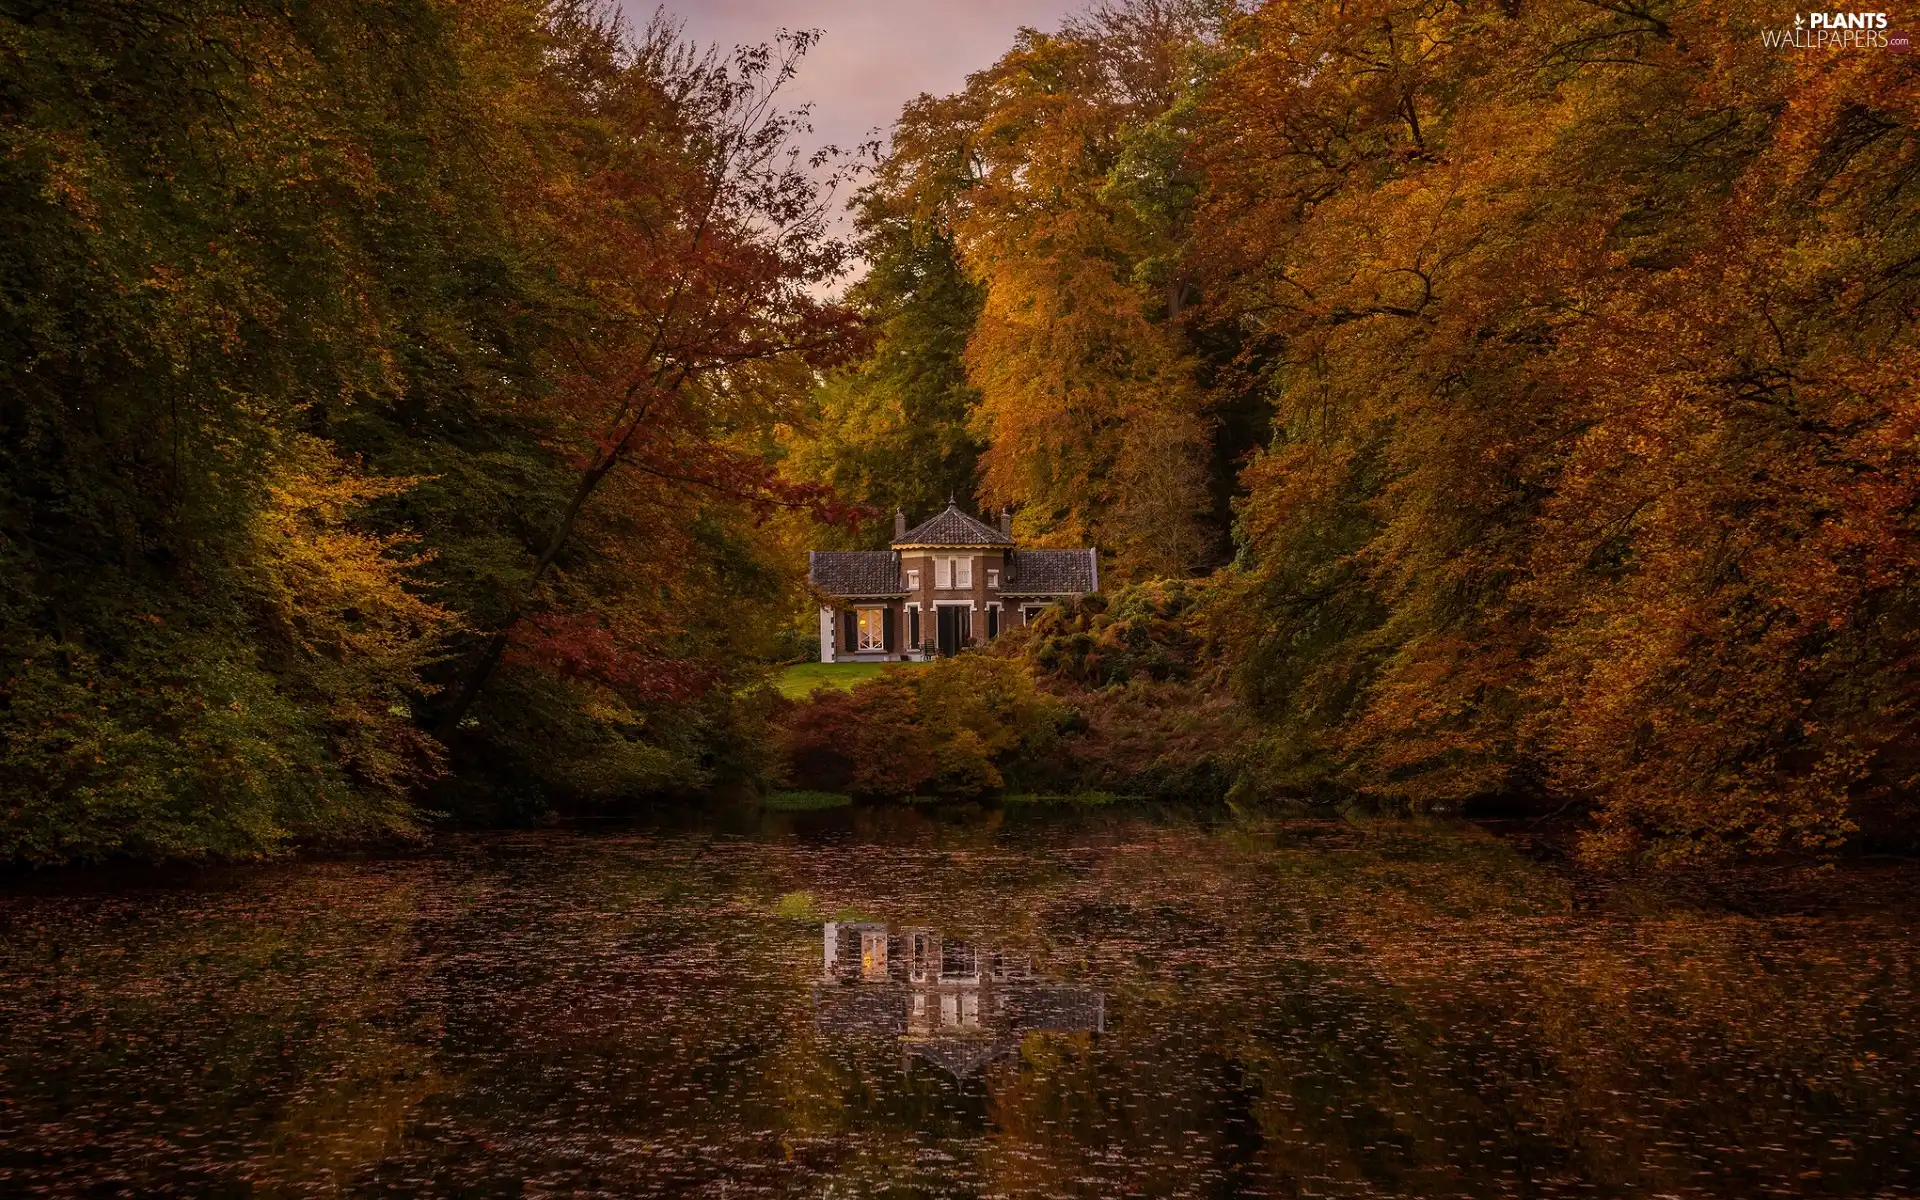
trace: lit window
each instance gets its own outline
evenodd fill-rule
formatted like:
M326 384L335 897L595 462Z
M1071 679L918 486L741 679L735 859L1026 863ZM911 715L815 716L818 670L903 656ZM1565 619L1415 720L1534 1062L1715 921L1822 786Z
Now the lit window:
M885 610L873 608L858 609L858 629L857 650L884 650L884 626Z

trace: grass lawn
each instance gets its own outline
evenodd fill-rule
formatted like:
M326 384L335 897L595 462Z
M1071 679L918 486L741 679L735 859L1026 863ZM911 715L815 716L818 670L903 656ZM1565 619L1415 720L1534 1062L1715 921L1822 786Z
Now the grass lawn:
M798 664L785 668L777 681L777 686L782 695L794 699L801 699L820 687L832 687L844 690L850 689L857 683L873 677L888 667L920 665L909 664L869 662L851 663L825 663L813 662Z

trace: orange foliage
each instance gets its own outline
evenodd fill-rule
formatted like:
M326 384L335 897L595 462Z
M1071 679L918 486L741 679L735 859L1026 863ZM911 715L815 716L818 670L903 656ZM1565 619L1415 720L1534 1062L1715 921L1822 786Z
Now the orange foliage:
M1183 575L1208 559L1213 541L1205 527L1211 423L1193 352L1175 321L1179 299L1150 284L1152 260L1172 250L1169 232L1110 190L1133 128L1165 111L1177 90L1181 57L1199 21L1184 5L1152 3L1099 12L1053 37L1026 32L1014 49L954 97L916 102L903 113L887 184L943 212L965 266L985 295L966 350L967 378L980 393L971 426L987 448L980 460L982 498L1018 506L1018 534L1038 544L1098 545L1115 554L1121 576Z
M1277 778L1339 780L1356 790L1432 804L1537 787L1594 804L1596 857L1830 848L1913 784L1920 543L1914 536L1920 261L1920 106L1909 61L1895 54L1806 54L1764 47L1747 6L1462 5L1425 0L1372 0L1338 7L1272 0L1235 29L1239 57L1214 85L1196 152L1208 176L1192 253L1221 313L1251 330L1281 406L1275 445L1244 475L1243 566L1221 611L1251 699L1277 722L1269 747Z

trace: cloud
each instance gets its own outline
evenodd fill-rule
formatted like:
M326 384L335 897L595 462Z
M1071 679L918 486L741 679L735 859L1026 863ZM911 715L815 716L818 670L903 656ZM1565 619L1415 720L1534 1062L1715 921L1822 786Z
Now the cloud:
M1084 0L736 0L683 0L666 8L694 41L723 47L769 41L779 28L819 28L825 36L808 58L792 88L792 100L813 103L813 122L817 141L850 150L873 135L886 136L904 103L923 92L942 94L959 89L968 73L990 65L1009 49L1020 26L1054 30L1064 16L1084 8ZM644 24L654 9L629 0L622 6L636 26Z

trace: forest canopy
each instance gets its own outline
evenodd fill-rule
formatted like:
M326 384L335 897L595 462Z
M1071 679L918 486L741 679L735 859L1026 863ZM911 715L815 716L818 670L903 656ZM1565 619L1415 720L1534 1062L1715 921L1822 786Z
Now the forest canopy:
M823 489L779 479L762 447L797 385L853 347L858 322L822 292L844 265L803 118L777 99L813 35L722 56L695 51L664 21L634 32L586 4L524 0L263 6L213 0L84 0L0 8L0 739L0 857L25 860L261 854L285 843L409 832L423 803L487 815L701 784L735 744L734 676L764 660L796 581L759 527L767 509L832 510Z
M0 1L0 860L249 856L295 844L410 834L439 815L500 822L767 777L780 745L856 776L844 722L909 726L960 793L1020 774L1015 755L1083 763L1102 789L1145 778L1219 800L1583 813L1590 861L1623 863L1830 851L1915 828L1920 648L1920 58L1885 50L1784 47L1736 0L1108 1L1016 42L953 94L912 99L853 193L849 242L836 235L848 159L813 147L805 113L781 99L817 33L720 54L690 47L665 17L631 30L586 0L414 0L257 6L226 0ZM950 494L983 511L1009 506L1022 545L1097 546L1118 598L1063 611L982 665L786 710L763 684L814 617L802 549L883 545L894 508L925 515ZM976 675L1020 702L980 709Z
M1610 861L1829 850L1861 834L1913 827L1916 756L1916 515L1920 267L1920 75L1910 54L1781 47L1751 4L1272 0L1239 8L1166 0L1101 4L1052 33L1032 31L957 93L910 103L863 202L869 255L925 250L941 273L870 283L869 310L895 321L932 303L931 282L973 305L962 350L938 350L954 413L937 436L973 439L982 501L1015 506L1023 538L1100 546L1117 581L1212 574L1220 592L1204 618L1256 733L1238 770L1243 793L1455 810L1495 802L1591 812L1586 853ZM925 343L876 360L836 388L857 391ZM898 494L887 478L854 500ZM836 420L833 445L862 444Z

